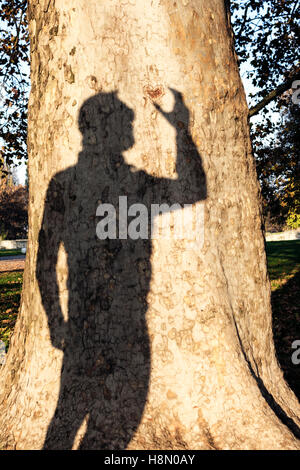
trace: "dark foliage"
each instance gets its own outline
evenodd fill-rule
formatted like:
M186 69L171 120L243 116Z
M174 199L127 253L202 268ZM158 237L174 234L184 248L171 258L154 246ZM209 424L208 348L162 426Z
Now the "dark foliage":
M27 108L29 84L29 73L28 69L29 59L29 43L26 13L27 7L27 0L1 0L0 5L0 30L1 34L0 39L0 134L2 147L0 150L0 168L5 164L8 166L15 165L27 156L26 142L27 136Z
M0 189L0 236L9 239L22 239L27 237L28 221L27 211L28 203L28 192L26 188L20 185L19 186L7 185L3 180Z

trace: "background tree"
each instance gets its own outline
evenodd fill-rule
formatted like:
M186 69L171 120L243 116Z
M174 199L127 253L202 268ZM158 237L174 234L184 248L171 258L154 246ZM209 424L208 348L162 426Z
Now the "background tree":
M299 169L299 157L300 153L299 140L299 130L300 122L299 105L293 103L288 95L287 100L289 105L284 107L281 112L281 120L276 127L274 138L269 140L267 143L259 138L260 128L259 124L256 127L256 131L253 136L253 140L258 173L263 195L263 206L266 222L266 230L271 229L279 231L285 227L296 228L299 226Z
M257 171L262 190L264 217L267 229L280 230L286 226L288 216L289 224L299 216L297 197L299 190L299 177L297 177L297 163L300 157L298 140L296 128L299 123L299 104L293 103L291 90L299 87L299 1L292 0L282 1L250 1L242 2L232 0L231 7L233 18L232 22L235 35L235 47L239 58L240 68L245 76L255 88L253 92L249 93L250 117L257 116L256 122L251 125L251 138L257 165Z
M12 177L8 172L8 175L0 180L0 229L2 238L11 239L21 239L27 237L28 227L28 217L27 213L28 203L28 191L23 185L14 184Z
M283 124L284 130L279 139L279 152L289 158L289 164L285 179L284 178L283 189L282 203L287 213L287 225L291 228L296 228L300 227L300 121L299 104L291 104L286 113Z
M0 169L5 164L9 166L18 164L27 157L26 141L27 137L27 110L29 86L28 66L29 62L29 44L27 18L26 14L27 4L27 0L1 0L0 5L0 121L0 143L2 147L0 151Z
M231 0L232 21L235 38L235 47L239 60L240 65L247 64L246 76L258 90L256 94L249 94L252 99L250 114L252 116L274 99L282 96L285 91L291 88L293 82L299 79L299 11L299 0L281 0L275 2L271 0L249 0L242 2L235 0ZM276 102L279 106L283 104L282 100Z
M32 57L32 88L29 110L29 128L30 228L21 307L5 367L1 372L0 423L2 448L46 448L172 449L299 449L299 403L284 381L274 352L270 301L258 185L249 134L248 111L233 46L227 1L213 0L182 2L141 1L122 4L117 0L84 2L37 0L30 2L29 17ZM147 204L156 194L165 197L189 195L195 204L204 208L204 245L191 245L187 239L177 240L130 241L124 239L96 241L96 208L100 202L110 202L120 191ZM196 185L193 179L195 158L201 171Z

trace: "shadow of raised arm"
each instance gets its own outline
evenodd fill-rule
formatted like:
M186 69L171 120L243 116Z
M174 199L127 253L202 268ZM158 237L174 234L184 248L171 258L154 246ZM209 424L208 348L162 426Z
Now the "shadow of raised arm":
M175 180L169 179L168 182L170 191L175 192L181 200L175 201L180 204L192 204L207 198L207 192L206 177L203 169L202 160L200 155L190 133L190 112L185 104L181 93L174 89L170 88L174 96L175 100L174 109L170 112L165 112L158 104L154 103L155 107L176 130L176 145L177 149L176 164L176 171L179 177Z

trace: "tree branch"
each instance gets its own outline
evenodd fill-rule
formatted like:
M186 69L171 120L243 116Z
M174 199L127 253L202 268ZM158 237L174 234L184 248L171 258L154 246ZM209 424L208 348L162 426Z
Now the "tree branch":
M250 6L250 4L248 4L245 9L243 17L243 21L241 25L240 26L239 32L238 33L236 37L236 41L238 41L239 40L243 30L246 23L248 10Z
M295 80L300 79L300 74L299 69L295 74L290 77L284 82L275 89L270 92L259 102L254 106L249 109L249 116L250 118L255 115L268 104L272 101L277 97L281 95L286 91L290 89L292 85Z

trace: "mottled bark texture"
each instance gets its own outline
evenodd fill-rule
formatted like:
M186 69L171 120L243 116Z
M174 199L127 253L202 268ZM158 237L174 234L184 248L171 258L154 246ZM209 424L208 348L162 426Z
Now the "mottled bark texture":
M219 0L77 0L35 0L29 2L32 81L29 114L30 234L21 309L5 367L1 372L1 392L0 442L3 449L299 449L299 404L285 383L276 360L272 335L270 296L260 212L259 191L249 137L248 111L233 48L225 1ZM98 240L96 210L100 203L118 204L118 196L127 196L129 204L190 204L204 208L204 242L193 243L184 239L134 239Z

